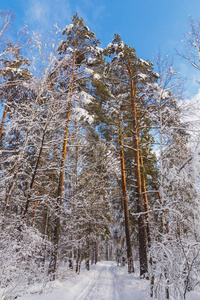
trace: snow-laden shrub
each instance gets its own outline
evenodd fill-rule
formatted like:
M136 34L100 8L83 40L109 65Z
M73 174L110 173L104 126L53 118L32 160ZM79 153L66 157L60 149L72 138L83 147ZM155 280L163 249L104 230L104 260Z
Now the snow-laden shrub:
M48 265L45 258L50 248L50 243L45 240L39 232L32 227L28 227L24 224L19 226L15 226L12 224L7 226L1 231L0 238L0 298L3 300L12 300L26 290L30 284L39 283L46 283L48 276Z
M193 240L188 241L184 240L183 241L179 238L173 240L168 237L168 239L166 239L160 243L158 242L153 244L151 250L151 255L153 263L150 272L153 277L154 281L154 297L161 300L165 299L178 300L186 299L186 295L189 291L194 290L199 283L200 273L200 244Z

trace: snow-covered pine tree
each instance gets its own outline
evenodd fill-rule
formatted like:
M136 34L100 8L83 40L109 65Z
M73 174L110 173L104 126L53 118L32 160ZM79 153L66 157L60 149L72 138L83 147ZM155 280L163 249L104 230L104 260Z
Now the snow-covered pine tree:
M121 99L121 104L123 108L124 123L130 128L130 123L132 126L131 134L129 137L129 144L132 137L132 144L127 147L132 148L132 159L134 156L134 176L136 181L135 185L136 195L136 200L138 219L138 228L140 267L140 272L141 276L148 272L147 253L146 238L145 221L143 213L145 209L144 206L144 200L142 194L141 168L140 161L140 150L141 145L139 145L141 141L140 136L142 129L140 131L139 127L145 126L144 118L142 118L145 114L145 102L142 100L145 94L145 87L148 82L155 82L156 76L152 69L152 65L150 62L146 62L138 58L135 53L135 50L123 43L118 35L115 35L113 42L108 45L104 53L112 58L107 68L108 72L112 73L110 81L112 85L112 74L113 76L113 82L118 84L117 85L118 98ZM124 91L123 94L120 94L122 87Z
M99 59L101 59L101 50L98 46L99 42L96 38L94 33L85 25L83 19L79 19L77 13L72 19L73 23L67 26L63 31L63 35L67 38L59 43L57 51L60 56L59 63L59 69L55 65L56 72L59 70L60 74L65 74L60 81L60 85L65 88L65 94L68 100L65 115L66 113L66 121L63 136L63 147L60 168L59 182L58 183L57 206L56 210L57 214L55 221L54 234L53 238L54 246L54 250L52 254L49 269L49 273L52 274L52 278L55 279L55 275L57 260L58 246L60 231L60 208L62 204L62 200L64 181L64 172L67 149L67 143L69 132L69 124L71 112L76 100L77 95L83 91L89 86L91 81L89 78L93 72L92 67L99 63ZM84 112L80 107L79 109L79 113ZM64 78L67 77L67 80Z

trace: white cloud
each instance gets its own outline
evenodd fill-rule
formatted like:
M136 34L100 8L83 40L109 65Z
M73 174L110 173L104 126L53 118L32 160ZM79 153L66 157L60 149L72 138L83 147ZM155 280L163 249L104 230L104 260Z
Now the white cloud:
M101 23L105 17L105 11L106 9L101 0L39 0L27 0L22 9L25 11L25 23L29 25L33 29L37 31L45 30L44 31L52 29L53 25L57 23L60 28L63 28L71 22L72 16L76 13L78 13L79 17L84 19L85 23L90 27L90 29L95 31L98 26L97 24Z
M39 29L45 29L43 30L49 29L56 23L61 24L59 25L63 27L67 24L66 23L70 22L72 14L70 3L68 0L28 0L26 3L25 9L26 23L30 24L31 27Z
M43 3L37 0L33 0L35 1L31 1L31 5L28 11L28 15L31 21L36 22L43 23L45 24L49 17L49 10L48 6L45 5L45 3Z

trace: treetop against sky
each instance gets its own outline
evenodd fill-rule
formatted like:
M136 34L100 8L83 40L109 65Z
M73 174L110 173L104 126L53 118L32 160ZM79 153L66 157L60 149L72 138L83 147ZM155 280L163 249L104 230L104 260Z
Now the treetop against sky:
M62 28L71 22L71 17L77 12L80 17L84 18L85 22L101 41L104 48L111 41L115 32L121 35L123 41L131 46L136 48L137 54L144 59L152 60L153 55L160 49L164 56L166 53L170 54L174 54L176 49L180 50L182 46L181 40L184 40L184 33L189 32L189 24L188 20L189 16L195 19L199 20L200 0L170 0L166 1L162 0L128 0L124 1L104 0L11 0L1 0L0 9L12 9L15 14L15 24L16 28L21 28L24 24L28 24L33 30L50 30L55 23ZM177 57L179 72L184 76L189 77L189 83L187 84L188 96L190 96L198 91L198 84L196 83L197 73L184 61Z

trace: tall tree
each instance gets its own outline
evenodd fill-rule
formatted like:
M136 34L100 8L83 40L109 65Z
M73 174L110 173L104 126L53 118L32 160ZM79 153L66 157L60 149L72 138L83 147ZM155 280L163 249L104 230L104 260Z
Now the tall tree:
M66 120L63 138L63 143L62 156L60 166L60 171L58 187L57 199L56 216L53 241L54 241L54 251L51 258L49 272L54 276L51 278L55 279L56 264L57 262L58 246L60 231L60 208L62 204L63 187L64 185L65 164L67 149L67 143L69 131L69 123L72 106L75 102L77 92L81 92L83 88L89 84L88 72L92 66L98 63L99 51L99 46L98 48L99 41L95 38L95 34L90 31L88 27L84 25L83 19L79 19L77 13L72 19L73 23L67 26L63 31L63 35L66 35L66 40L61 41L57 49L59 55L62 55L60 59L59 68L62 74L66 74L60 82L60 84L65 86L65 94L67 95L68 101L66 112ZM65 78L65 77L67 77L67 82ZM55 66L56 70L57 66Z
M145 222L143 213L144 211L144 205L142 193L141 168L140 161L140 132L138 122L144 111L144 102L142 99L145 92L145 87L148 82L156 81L155 73L152 70L152 65L150 62L146 62L136 57L135 50L123 43L118 35L116 35L112 42L107 47L105 53L112 58L108 69L113 70L117 75L118 90L123 86L125 91L121 101L124 108L124 115L129 118L124 122L132 122L132 143L131 147L133 151L134 163L134 169L136 184L136 201L138 217L138 230L140 261L140 272L141 276L148 271L147 255Z

